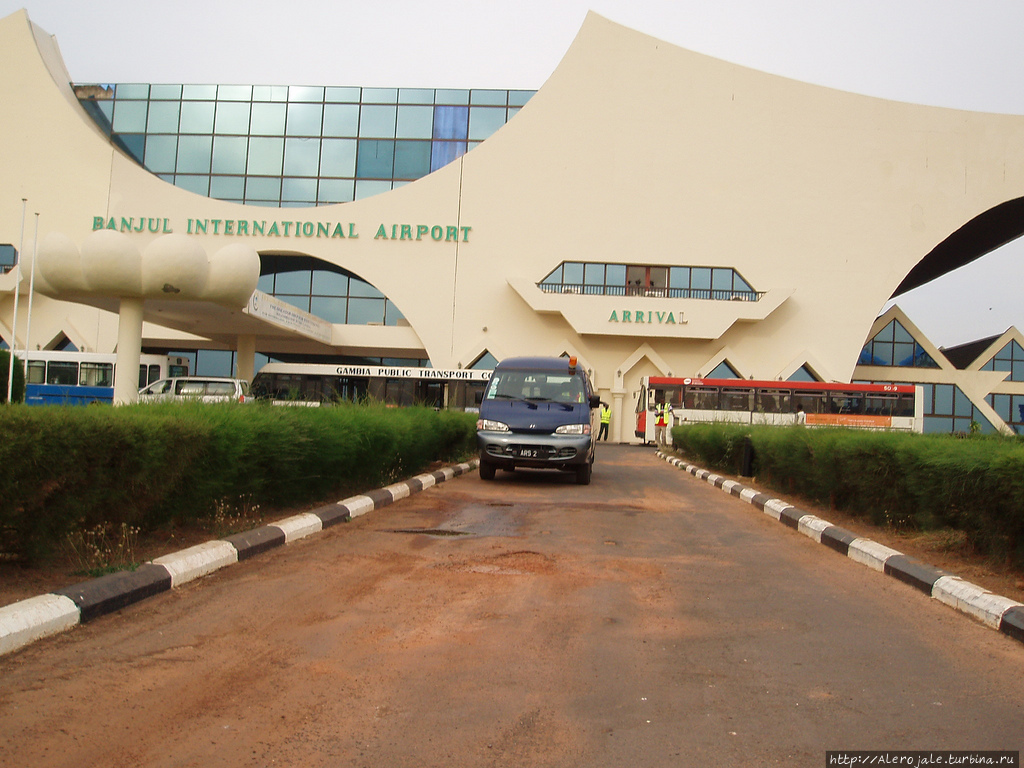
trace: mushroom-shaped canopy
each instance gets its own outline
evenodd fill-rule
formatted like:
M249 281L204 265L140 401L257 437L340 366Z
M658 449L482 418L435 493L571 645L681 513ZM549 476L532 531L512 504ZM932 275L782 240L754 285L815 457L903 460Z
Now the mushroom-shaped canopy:
M169 234L152 241L143 251L141 267L143 295L147 297L160 296L165 298L196 299L203 295L210 270L206 250L192 238L182 234Z
M260 256L251 246L234 244L221 248L211 259L198 241L183 234L167 234L152 240L141 253L128 235L111 230L98 230L86 236L80 251L71 239L61 233L51 233L43 242L39 253L40 291L56 298L73 298L81 296L99 296L123 298L155 298L185 301L209 301L233 308L244 308L257 285L260 271Z
M81 266L81 258L78 248L72 240L62 233L55 232L47 235L41 243L37 256L37 273L44 281L39 287L40 291L47 294L74 293L88 293L88 287Z
M260 275L261 264L259 255L253 247L237 243L220 248L210 261L209 277L203 298L225 306L242 307L246 305L257 286Z
M86 237L81 248L81 268L91 293L137 298L142 296L142 269L141 256L138 249L127 235L111 230L97 230Z

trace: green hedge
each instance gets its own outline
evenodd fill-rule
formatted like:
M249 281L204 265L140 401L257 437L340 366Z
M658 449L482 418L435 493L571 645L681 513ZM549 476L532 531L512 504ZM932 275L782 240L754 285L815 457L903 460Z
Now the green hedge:
M465 458L475 447L475 415L417 407L397 409L376 405L343 405L319 408L224 404L169 403L123 407L0 407L0 552L31 561L48 553L70 533L103 523L128 524L146 532L171 521L186 522L207 520L220 504L243 500L270 509L337 498L391 482L422 470L432 462Z
M23 401L25 388L24 367L22 359L14 355L13 382L11 386L11 402L16 403ZM0 350L0 403L6 403L9 375L12 369L11 364L11 353L6 350Z
M759 427L719 424L677 426L672 431L674 445L686 456L719 470L738 474L743 464L743 449L748 442L754 449L754 472L760 482L784 492L798 494L820 504L862 516L876 524L917 530L954 529L963 531L977 551L1006 559L1024 568L1024 441L1013 438L974 435L968 438L873 431L794 427Z

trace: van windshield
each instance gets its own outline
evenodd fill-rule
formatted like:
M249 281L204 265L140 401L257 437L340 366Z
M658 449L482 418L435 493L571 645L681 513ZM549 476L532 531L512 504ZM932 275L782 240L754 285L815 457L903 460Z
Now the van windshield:
M525 371L510 370L497 372L491 377L485 396L487 400L504 399L523 400L531 402L541 402L548 401L563 404L584 403L584 394L581 380L578 376L570 375L566 373Z

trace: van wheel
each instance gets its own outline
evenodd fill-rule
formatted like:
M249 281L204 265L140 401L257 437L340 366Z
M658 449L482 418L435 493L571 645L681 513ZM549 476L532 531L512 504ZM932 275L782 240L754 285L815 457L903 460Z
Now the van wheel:
M493 480L495 478L496 466L488 461L481 460L479 466L479 474L481 479L487 481Z
M591 481L593 464L588 462L576 468L576 483L579 485L589 485Z

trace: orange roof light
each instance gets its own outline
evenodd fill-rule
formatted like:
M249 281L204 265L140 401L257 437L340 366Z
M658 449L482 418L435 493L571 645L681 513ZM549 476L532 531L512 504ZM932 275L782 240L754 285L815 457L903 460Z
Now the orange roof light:
M569 361L569 373L574 375L576 371L577 363L577 356L570 356Z

